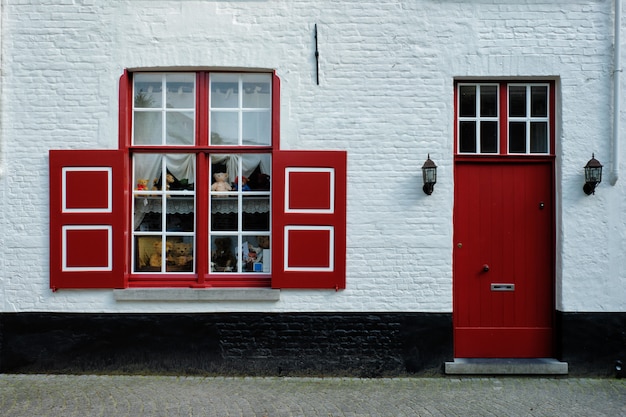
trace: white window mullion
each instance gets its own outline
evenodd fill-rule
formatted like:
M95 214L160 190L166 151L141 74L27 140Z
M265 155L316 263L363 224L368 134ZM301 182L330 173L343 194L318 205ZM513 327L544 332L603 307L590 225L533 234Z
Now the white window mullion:
M532 100L531 93L532 93L531 89L531 85L527 85L526 88L526 122L525 120L526 126L526 153L529 154L531 153L531 108Z

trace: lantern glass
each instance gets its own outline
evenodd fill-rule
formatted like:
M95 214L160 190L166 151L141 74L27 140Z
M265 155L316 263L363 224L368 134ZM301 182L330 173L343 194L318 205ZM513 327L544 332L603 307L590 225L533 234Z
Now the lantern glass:
M586 179L585 177L586 182L600 183L601 181L602 171L602 167L587 167L585 171L586 175Z
M423 173L424 183L432 183L432 184L436 183L436 168L423 168Z

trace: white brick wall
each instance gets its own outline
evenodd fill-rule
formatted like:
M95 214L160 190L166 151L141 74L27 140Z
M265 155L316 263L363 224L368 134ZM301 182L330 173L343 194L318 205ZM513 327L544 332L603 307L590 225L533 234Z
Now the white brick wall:
M626 235L625 196L626 172L614 187L605 180L593 198L582 194L583 167L593 151L609 172L611 139L613 1L534 0L525 2L478 0L464 1L342 1L318 0L247 2L79 0L16 0L2 4L2 72L0 165L0 311L371 311L405 311L448 312L452 310L453 81L455 77L555 77L559 89L557 155L558 222L557 307L565 311L626 311ZM281 133L283 149L347 149L349 157L348 204L348 278L346 291L283 291L279 303L115 303L111 291L49 291L48 286L48 149L117 148L117 81L124 68L172 66L275 68L282 81ZM431 197L422 194L420 168L429 152L439 167L438 182ZM319 24L320 86L315 83L313 24Z

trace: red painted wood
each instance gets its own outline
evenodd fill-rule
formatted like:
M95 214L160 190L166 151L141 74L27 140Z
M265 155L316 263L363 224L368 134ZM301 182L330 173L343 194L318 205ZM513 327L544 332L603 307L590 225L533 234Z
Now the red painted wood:
M289 199L289 207L296 209L312 209L329 210L331 207L331 176L329 172L292 172L289 176L289 187L288 191ZM310 191L315 189L315 193Z
M118 124L119 133L118 142L119 149L124 149L131 145L131 132L132 110L132 92L131 77L127 69L120 78L119 85L119 101Z
M455 168L454 247L454 315L455 357L537 357L550 356L552 351L554 250L553 237L553 163L545 161L522 163L494 160L465 163L457 161ZM491 284L515 284L515 290L511 292L491 291ZM483 271L484 264L489 266L489 271Z
M346 226L346 183L347 153L343 151L277 151L273 157L273 170L272 259L272 288L345 288ZM284 204L287 197L286 177L288 168L310 169L313 173L300 183L308 184L306 189L292 189L291 192L308 196L295 199L295 207ZM330 187L328 183L328 175L319 175L319 168L334 168L334 206L332 210L322 210L319 208L328 206ZM332 258L332 268L327 268L329 253L328 232L322 231L326 227L332 227L334 231ZM292 234L288 240L289 246L285 246L285 230ZM314 179L322 180L322 184L317 189ZM287 257L289 267L285 268L285 260L283 256ZM314 270L302 270L308 267ZM297 171L298 176L303 173Z
M88 209L108 209L108 194L110 191L108 187L109 177L107 171L71 171L66 173L66 208L75 210Z
M109 257L109 246L108 231L103 229L95 230L67 230L66 235L67 267L89 268L108 267Z
M51 150L49 154L50 166L50 285L52 289L67 288L123 288L125 281L124 277L127 255L125 239L126 216L124 196L126 183L125 176L127 160L123 151L106 150L92 151L64 150ZM84 171L68 171L69 180L66 184L66 200L71 206L63 211L63 171L64 167L84 169ZM97 169L112 168L112 181L110 185L102 179L103 172ZM111 243L108 242L108 232L103 232L103 227L112 227ZM112 196L110 210L101 210L108 207L108 192ZM63 239L65 233L67 252L63 251ZM93 189L88 188L91 181L95 181ZM110 249L112 262L108 264ZM63 270L63 259L66 259L66 266ZM81 268L86 270L79 271L71 268ZM71 227L64 232L63 226ZM89 198L83 197L84 192ZM94 192L101 192L97 196Z
M272 146L274 150L280 150L280 79L274 70L272 77L272 127L271 136Z
M331 266L331 242L331 236L329 230L288 230L288 249L286 253L288 266L298 268L327 268ZM315 248L315 250L310 250L302 251L304 247L309 248Z

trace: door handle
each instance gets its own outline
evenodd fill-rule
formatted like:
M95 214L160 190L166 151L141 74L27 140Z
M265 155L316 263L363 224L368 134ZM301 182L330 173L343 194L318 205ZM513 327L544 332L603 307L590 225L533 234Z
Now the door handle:
M484 272L488 272L490 269L489 265L488 264L484 264L483 266L483 270Z

